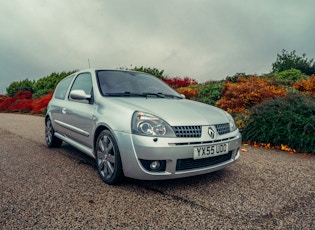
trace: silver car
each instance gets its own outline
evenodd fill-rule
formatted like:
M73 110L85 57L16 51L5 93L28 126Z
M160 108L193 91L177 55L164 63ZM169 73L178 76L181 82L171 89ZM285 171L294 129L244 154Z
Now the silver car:
M63 141L75 147L95 159L98 171L103 181L108 184L114 184L120 181L124 176L144 180L158 180L178 178L203 174L219 170L235 162L240 157L241 135L232 118L228 113L220 109L209 105L186 99L156 77L145 73L132 71L97 69L88 69L71 75L63 79L58 85L48 106L45 121L45 132L46 142L49 148L60 147Z

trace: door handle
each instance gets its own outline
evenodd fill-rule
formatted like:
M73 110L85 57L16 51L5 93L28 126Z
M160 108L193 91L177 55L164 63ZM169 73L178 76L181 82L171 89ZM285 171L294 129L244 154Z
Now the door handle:
M62 113L65 114L66 114L66 108L62 108Z

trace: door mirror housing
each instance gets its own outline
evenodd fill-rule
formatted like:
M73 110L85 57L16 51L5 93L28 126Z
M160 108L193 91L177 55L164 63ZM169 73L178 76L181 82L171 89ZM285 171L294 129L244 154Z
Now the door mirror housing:
M86 94L84 90L72 90L70 93L70 98L76 100L86 100L90 101L91 99L91 95L87 94Z

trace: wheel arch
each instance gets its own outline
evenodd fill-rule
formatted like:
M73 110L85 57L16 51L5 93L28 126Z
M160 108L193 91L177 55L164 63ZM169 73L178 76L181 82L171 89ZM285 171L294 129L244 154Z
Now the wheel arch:
M112 132L106 125L101 125L97 127L94 133L93 142L93 153L96 158L95 146L96 146L97 139L100 133L104 130L108 130Z
M46 114L45 117L45 121L44 119L45 127L48 119L51 121L51 122L53 126L53 122L51 117L50 114Z
M45 116L45 120L44 121L46 125L47 120L50 119L52 123L53 121L51 117L51 114L49 113L48 112Z
M45 117L45 122L47 122L47 119L51 119L50 118L49 114L46 114Z
M119 148L117 138L114 131L106 125L102 124L97 127L94 133L93 142L93 153L97 162L98 161L98 157L96 152L97 146L97 142L99 138L99 135L104 131L108 133L110 133L112 141L113 142L115 142L114 146L116 146L113 148L117 148L117 152L115 150L115 158L118 157L117 159L118 161L115 160L115 176L113 177L117 178L111 181L105 181L103 178L101 172L100 174L98 163L96 163L99 173L101 176L104 182L108 184L115 184L121 180L124 176L123 166L122 162ZM116 152L118 155L119 156L116 156ZM116 171L117 168L118 171Z

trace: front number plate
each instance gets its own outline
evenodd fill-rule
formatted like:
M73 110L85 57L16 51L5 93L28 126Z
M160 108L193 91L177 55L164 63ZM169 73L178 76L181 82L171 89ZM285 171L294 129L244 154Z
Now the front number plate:
M210 145L206 146L202 146L194 147L194 154L193 159L200 159L205 158L212 157L220 155L227 154L228 152L228 143L222 143L224 144Z

